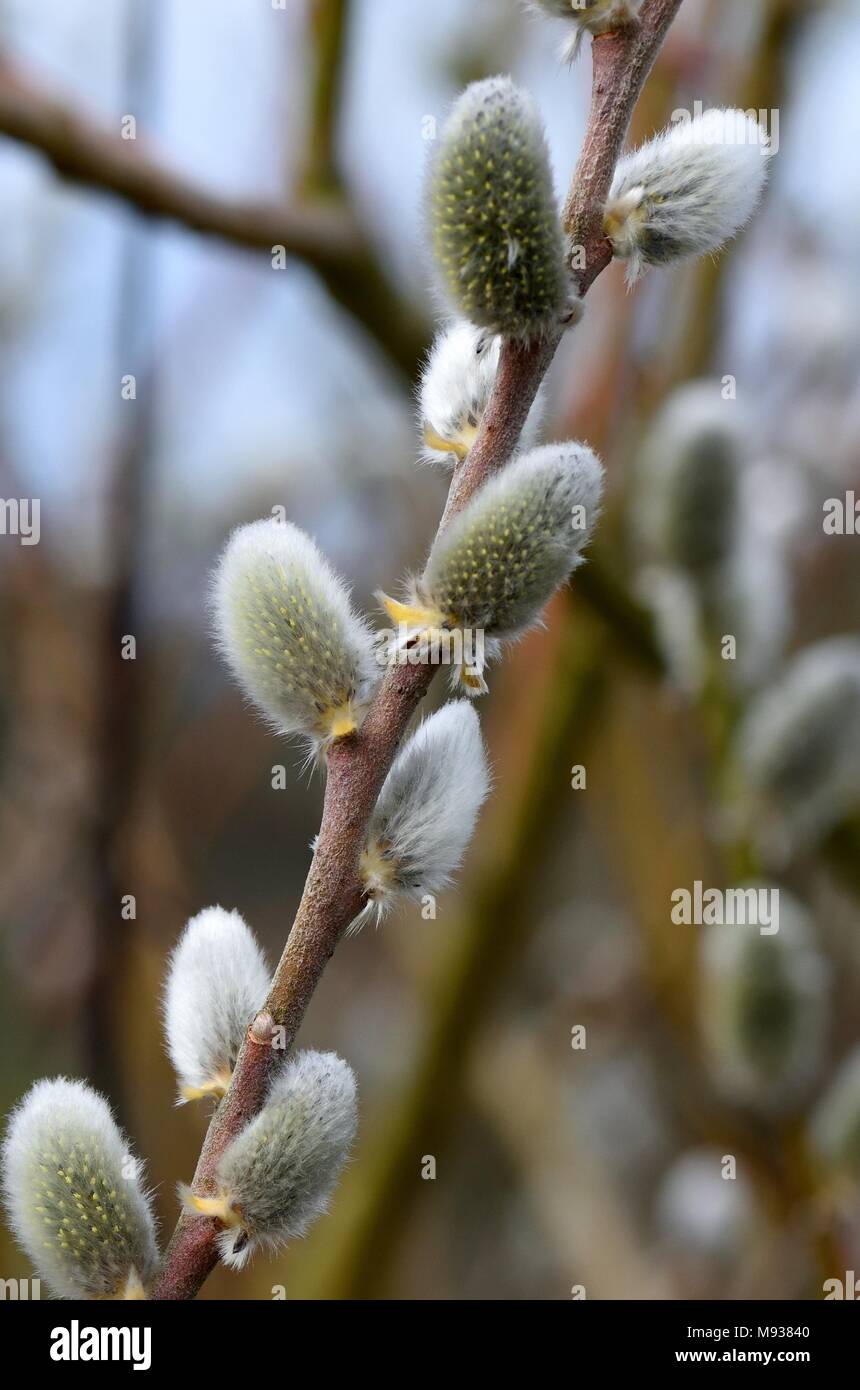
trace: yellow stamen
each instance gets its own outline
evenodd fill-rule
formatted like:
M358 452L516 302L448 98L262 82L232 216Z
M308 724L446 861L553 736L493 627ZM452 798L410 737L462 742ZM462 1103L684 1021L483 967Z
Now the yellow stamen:
M377 840L367 845L361 856L359 869L360 877L370 898L381 896L393 883L395 875L395 867L393 861L386 857L382 846Z
M233 1073L225 1069L215 1073L211 1079L199 1087L185 1086L180 1087L180 1092L185 1100L191 1101L211 1096L219 1099L223 1097L229 1087Z
M344 737L355 732L358 726L351 704L347 704L328 712L327 718L330 735L334 738Z
M187 1185L179 1184L179 1192L184 1208L193 1214L198 1214L217 1219L221 1222L224 1227L231 1228L241 1225L241 1215L231 1203L227 1195L222 1193L215 1197L204 1197L196 1195Z
M472 426L464 426L457 438L450 440L444 438L428 426L424 431L424 440L428 447L440 452L453 454L460 462L466 457L477 435L477 428Z
M411 628L434 628L441 627L444 622L444 616L438 609L428 606L404 604L382 593L379 596L383 606L391 619L396 623L405 625Z

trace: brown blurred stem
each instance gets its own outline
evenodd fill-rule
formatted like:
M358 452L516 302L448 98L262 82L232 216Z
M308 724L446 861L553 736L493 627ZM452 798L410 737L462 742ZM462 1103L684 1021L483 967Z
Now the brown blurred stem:
M219 238L236 246L271 256L274 247L283 246L289 255L313 267L336 301L365 326L398 366L411 373L426 343L426 329L392 286L353 211L340 199L314 199L291 207L277 202L241 201L223 196L172 170L152 149L142 134L133 140L122 139L118 120L114 131L46 91L19 66L13 67L0 58L0 133L43 153L62 178L118 196L146 217L171 220L195 232Z
M358 735L336 744L330 755L321 828L301 902L264 1008L283 1030L287 1049L291 1047L313 993L340 938L363 902L358 866L366 825L399 743L435 672L432 666L391 667ZM593 99L585 137L565 213L573 244L584 249L584 266L577 278L583 295L610 260L598 210L605 199L637 97L681 0L645 0L639 23L600 37L593 44ZM560 333L548 341L529 345L503 343L495 388L475 442L463 465L455 472L440 529L464 507L475 490L510 458L529 410L560 339ZM246 1044L238 1060L231 1087L210 1125L193 1183L201 1195L213 1190L218 1159L237 1128L238 1117L258 1110L265 1092L266 1069L251 1063L258 1049ZM152 1296L169 1299L192 1297L216 1263L214 1221L182 1215Z

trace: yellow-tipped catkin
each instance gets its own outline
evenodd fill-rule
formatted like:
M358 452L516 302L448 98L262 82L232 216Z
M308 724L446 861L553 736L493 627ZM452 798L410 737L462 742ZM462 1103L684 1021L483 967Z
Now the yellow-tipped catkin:
M495 384L499 361L501 340L463 320L455 320L437 332L421 377L419 392L420 427L423 457L426 461L451 466L463 461L474 442ZM536 445L544 406L542 389L533 403L519 442L519 448L523 451Z
M238 528L231 537L216 572L214 593L217 639L231 669L253 703L284 733L302 735L316 751L355 731L361 723L378 674L369 627L352 609L348 591L311 539L293 525L270 519Z
M154 1222L135 1160L104 1099L83 1083L60 1078L36 1083L13 1112L4 1141L2 1159L5 1200L11 1226L41 1276L57 1297L86 1300L141 1297L158 1259Z
M677 122L654 139L623 158L616 169L604 214L604 228L616 257L628 261L628 281L635 281L646 266L670 263L684 257L715 253L749 221L763 193L771 150L766 132L744 111L711 109L696 117Z
M491 781L477 714L472 705L463 700L449 702L423 722L406 742L388 773L368 827L367 838L359 869L368 903L351 928L357 931L371 915L380 921L399 900L419 901L444 889L451 881L465 853Z
M570 442L540 447L516 459L481 488L435 543L422 576L412 583L406 604L383 598L389 613L400 625L411 644L440 630L479 633L490 645L519 636L536 622L548 599L578 565L598 514L602 485L602 465L585 445ZM478 670L464 684L465 693L477 693L484 687Z
M190 919L170 958L163 999L166 1042L178 1078L180 1102L210 1097L218 1100L228 1089L235 1063L249 1024L266 999L270 974L257 940L240 915L217 907L209 907Z
M461 314L479 327L517 339L533 339L552 331L572 315L574 303L542 124L534 100L502 75L471 84L456 103L438 141L430 169L427 200L430 240L445 292Z
M299 1053L278 1071L271 1082L265 1106L228 1145L217 1166L215 1197L196 1197L187 1186L179 1186L184 1207L192 1213L217 1219L221 1227L218 1240L222 1261L237 1269L260 1247L275 1249L302 1235L326 1208L345 1162L357 1125L355 1077L350 1067L334 1054L307 1051Z

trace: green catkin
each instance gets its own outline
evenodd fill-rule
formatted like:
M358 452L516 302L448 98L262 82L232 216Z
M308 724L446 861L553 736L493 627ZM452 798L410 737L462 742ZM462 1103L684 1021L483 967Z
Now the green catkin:
M13 1114L3 1148L3 1176L7 1211L15 1233L41 1275L58 1297L89 1299L143 1297L143 1286L154 1271L157 1260L155 1230L147 1199L139 1181L137 1165L103 1098L82 1083L60 1079L36 1083Z
M430 171L427 202L431 244L444 289L461 314L478 326L517 339L532 339L549 333L571 315L573 300L544 133L535 102L506 77L500 76L471 84L457 101L443 130Z

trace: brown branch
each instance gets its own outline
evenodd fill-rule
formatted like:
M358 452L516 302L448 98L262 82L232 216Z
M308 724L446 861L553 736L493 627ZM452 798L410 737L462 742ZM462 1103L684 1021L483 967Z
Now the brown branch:
M335 948L363 900L357 869L367 823L403 733L436 672L431 665L390 668L358 735L335 746L330 756L321 830L302 898L264 1009L284 1031L286 1049L292 1045L312 994ZM638 95L681 0L646 0L639 23L598 39L593 44L593 100L584 144L564 216L575 245L585 248L585 268L578 277L583 295L609 261L598 210L605 198ZM473 448L454 478L440 529L462 508L481 484L509 460L528 412L561 337L527 346L504 343L496 386ZM212 1192L219 1155L247 1118L260 1107L270 1065L259 1060L266 1049L245 1043L229 1090L210 1124L193 1183L197 1192ZM170 1299L193 1297L216 1263L216 1225L211 1219L182 1215L152 1297Z
M231 199L204 188L167 167L143 136L123 140L118 121L115 132L52 96L18 69L0 61L0 133L42 153L64 179L120 197L145 216L173 221L193 231L221 239L239 248L270 254L276 245L315 269L335 299L369 329L398 365L411 372L424 346L425 332L387 280L351 210L339 199L319 199L293 208L282 203Z

